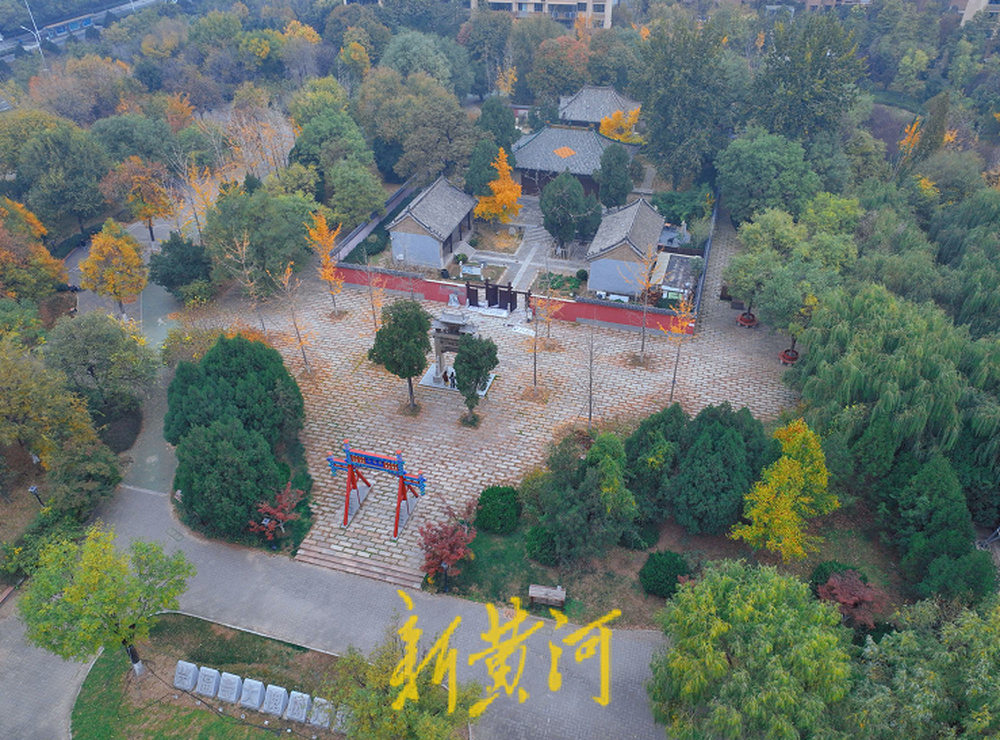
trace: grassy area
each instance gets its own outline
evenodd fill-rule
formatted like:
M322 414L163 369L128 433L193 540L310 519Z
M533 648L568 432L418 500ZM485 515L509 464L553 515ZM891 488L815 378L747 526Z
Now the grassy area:
M617 627L655 628L655 615L665 603L665 599L644 594L638 581L638 573L651 551L666 550L682 553L696 570L710 561L728 558L777 566L779 571L808 581L816 565L832 559L856 567L874 584L885 590L890 598L889 613L904 603L905 588L894 551L879 540L877 529L863 512L854 511L825 518L814 532L824 538L819 551L802 561L785 564L769 553L752 551L743 544L721 535L692 535L672 521L662 524L657 545L644 552L613 547L602 559L549 568L526 558L523 527L508 536L480 532L470 546L476 558L463 564L462 573L451 583L454 593L483 602L507 603L516 595L526 604L530 584L562 585L567 591L566 613L576 622L593 620L613 609L621 609L622 617L615 623ZM537 609L536 613L547 617L547 609Z
M508 603L511 597L519 597L526 606L530 584L563 586L567 591L566 614L576 622L591 621L616 608L622 610L622 616L615 624L619 627L647 627L653 625L653 615L663 606L663 599L644 594L638 584L637 574L645 560L647 554L615 547L604 559L590 563L579 563L564 567L546 567L526 558L523 529L506 536L480 532L470 547L476 556L472 561L463 563L461 574L451 582L453 591L465 597L483 602ZM548 607L531 610L540 615L548 616Z
M226 628L198 619L177 615L165 615L152 632L150 642L138 647L144 663L151 671L141 679L133 678L124 651L107 651L97 660L85 681L73 710L72 723L74 740L164 740L198 738L217 740L254 740L274 737L291 727L293 733L329 738L342 736L291 723L214 700L203 701L172 688L174 667L178 658L288 688L314 694L322 684L324 675L333 669L336 658L282 642Z

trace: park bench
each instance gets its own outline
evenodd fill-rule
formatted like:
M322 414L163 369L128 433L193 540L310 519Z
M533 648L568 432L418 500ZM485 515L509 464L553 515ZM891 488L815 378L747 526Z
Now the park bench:
M529 605L539 604L558 607L563 607L566 599L566 590L559 586L551 587L533 584L529 586Z

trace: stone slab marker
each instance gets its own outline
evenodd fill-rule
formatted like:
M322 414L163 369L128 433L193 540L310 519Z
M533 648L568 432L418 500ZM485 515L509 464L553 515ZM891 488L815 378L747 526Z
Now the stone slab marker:
M308 723L313 726L325 728L329 728L331 723L332 706L328 700L320 698L315 698L309 716Z
M223 672L221 676L219 688L217 696L219 700L234 704L240 701L242 689L242 681L241 677L231 673Z
M173 684L175 688L185 691L193 691L198 682L199 672L198 667L194 664L181 660L177 662Z
M243 686L240 702L241 706L255 711L259 711L263 702L265 693L263 683L254 679L244 679Z
M198 681L195 689L195 693L210 698L214 698L218 692L220 681L220 674L218 670L207 667L201 667L199 672Z
M311 702L310 696L301 692L296 691L292 691L289 697L287 709L285 713L285 719L302 723L306 722Z
M282 687L274 685L268 685L266 691L262 711L279 717L283 715L288 704L288 693L286 689Z

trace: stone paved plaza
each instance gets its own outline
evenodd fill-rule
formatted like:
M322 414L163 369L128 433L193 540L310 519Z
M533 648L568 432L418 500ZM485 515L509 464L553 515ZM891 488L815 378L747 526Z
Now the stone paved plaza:
M484 335L497 341L500 363L489 395L480 405L481 426L473 430L458 423L465 409L459 392L416 387L419 416L406 416L407 384L366 360L374 335L368 290L348 285L337 299L337 308L347 314L335 319L325 286L310 269L305 274L296 305L312 372L307 373L294 339L289 312L279 303L264 311L270 342L282 351L306 398L306 424L303 436L312 475L315 521L299 556L323 555L323 564L385 578L406 585L420 584L419 527L456 511L488 485L514 483L543 461L547 447L557 433L587 421L589 340L594 333L594 420L600 425L637 419L667 405L676 349L659 331L647 336L647 367L638 367L631 361L641 341L637 331L553 321L551 330L558 349L538 353L538 383L550 392L547 402L526 400L532 385L532 358L523 309L506 319L466 313ZM675 399L691 414L707 405L729 401L734 407L747 406L757 417L772 418L795 402L795 395L780 382L782 368L776 356L788 341L762 327L750 331L736 326L737 312L719 300L720 272L737 242L727 219L720 218L710 262L698 332L682 346ZM345 476L332 477L324 461L328 451L339 452L345 437L356 448L388 455L401 450L410 472L422 471L428 479L427 492L398 541L391 540L395 499L395 481L385 474L374 474L374 490L347 530L342 527ZM233 301L223 313L248 326L256 325L252 313ZM423 306L435 317L444 310L443 304L424 301ZM409 296L389 294L388 301Z

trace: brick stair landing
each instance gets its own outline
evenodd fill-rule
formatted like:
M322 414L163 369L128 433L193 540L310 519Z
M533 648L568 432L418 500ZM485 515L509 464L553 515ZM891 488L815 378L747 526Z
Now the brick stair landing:
M294 560L343 572L383 581L402 587L420 591L423 579L423 573L417 570L335 551L329 548L303 542Z

